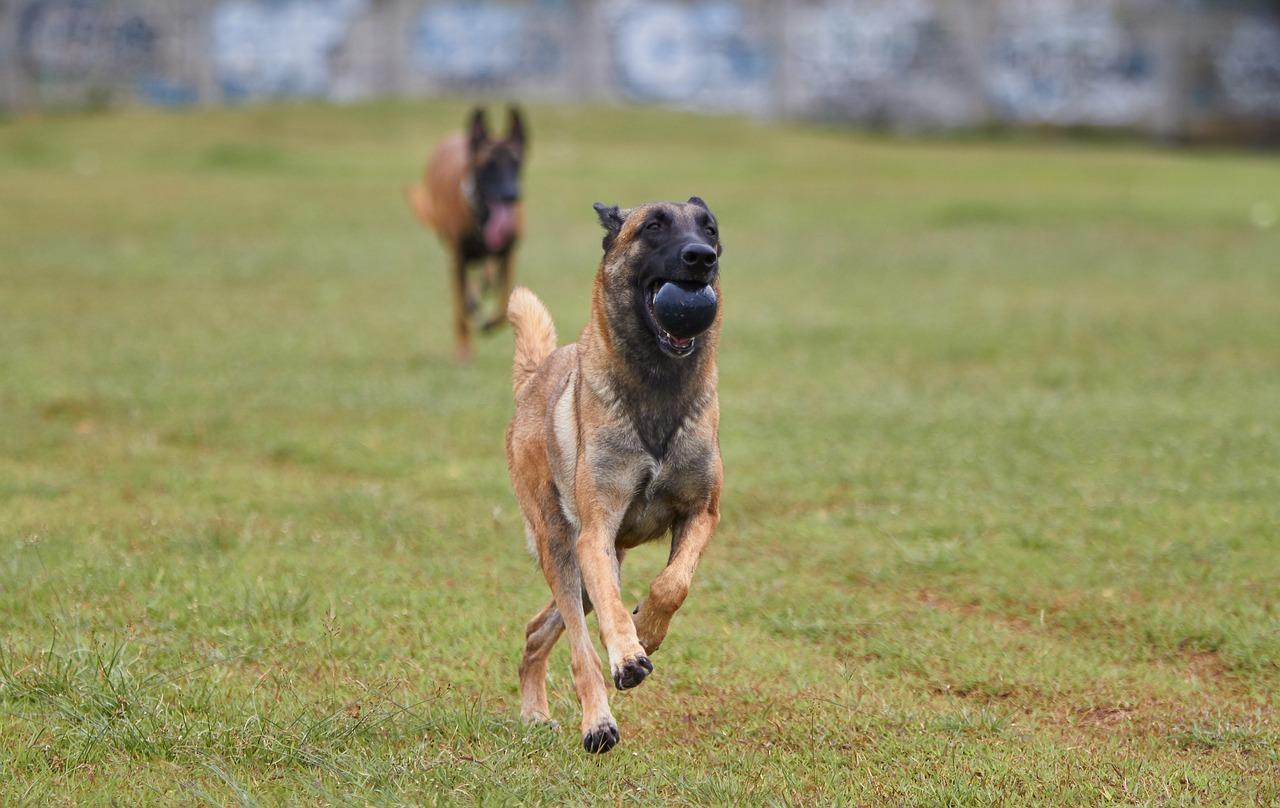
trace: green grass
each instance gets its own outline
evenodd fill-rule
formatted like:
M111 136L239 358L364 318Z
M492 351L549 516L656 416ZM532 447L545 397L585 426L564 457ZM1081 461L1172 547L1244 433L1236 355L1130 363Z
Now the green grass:
M1249 224L1254 204L1280 205L1280 164L1268 156L1153 151L1126 144L914 142L645 111L535 108L520 277L549 303L566 338L582 327L601 236L589 204L704 195L723 223L726 325L721 356L722 440L727 479L720 532L643 688L612 697L624 743L600 759L582 753L565 647L554 652L550 694L559 732L519 724L515 673L525 622L546 599L506 479L501 437L509 414L510 333L482 341L472 367L453 365L443 253L411 220L400 195L432 141L463 119L460 104L55 116L0 125L0 804L924 804L1273 804L1280 799L1280 231ZM623 594L634 602L666 556L656 545L629 556Z

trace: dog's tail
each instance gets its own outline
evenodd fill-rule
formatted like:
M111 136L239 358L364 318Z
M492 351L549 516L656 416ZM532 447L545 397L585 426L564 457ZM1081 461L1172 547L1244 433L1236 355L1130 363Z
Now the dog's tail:
M528 289L522 286L514 288L508 303L507 316L513 327L515 342L514 360L512 377L514 393L518 395L520 391L533 375L541 364L556 348L556 336L553 320L545 305Z
M405 187L405 194L412 211L423 226L428 228L432 227L431 204L428 192L423 183L419 182Z

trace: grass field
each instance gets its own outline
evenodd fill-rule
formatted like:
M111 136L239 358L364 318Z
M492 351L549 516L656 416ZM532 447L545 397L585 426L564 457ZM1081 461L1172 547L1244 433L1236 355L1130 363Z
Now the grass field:
M510 413L510 332L481 342L473 366L453 364L442 250L412 222L400 195L432 141L463 119L460 104L56 116L0 124L0 804L488 804L1276 804L1280 799L1280 225L1280 164L1271 156L1164 152L1129 145L907 141L641 111L535 108L520 279L545 298L568 338L583 325L601 235L590 204L704 195L723 223L726 324L720 363L726 488L720 532L646 684L612 699L624 742L603 758L582 753L565 646L552 656L551 700L560 731L520 725L515 673L525 622L546 599L507 483L501 437ZM624 598L634 603L666 556L656 545L628 556Z

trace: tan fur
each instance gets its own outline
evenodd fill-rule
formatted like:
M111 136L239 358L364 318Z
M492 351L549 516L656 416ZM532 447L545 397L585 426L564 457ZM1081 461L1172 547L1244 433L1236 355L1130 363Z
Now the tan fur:
M466 139L462 133L455 133L441 140L429 157L421 182L411 186L410 197L414 209L423 225L435 231L443 246L451 250L475 227L467 200L462 190L463 181L471 168Z
M405 195L412 211L423 227L429 229L433 227L430 197L424 185L419 182L405 187Z
M548 719L545 685L546 656L562 631L571 644L574 684L583 709L581 729L588 750L605 752L617 741L617 728L610 711L598 660L584 617L593 606L617 687L635 686L653 669L647 655L656 651L687 594L696 568L717 524L723 475L719 449L715 358L719 316L678 400L669 405L684 407L661 456L656 456L641 442L636 424L634 390L642 369L628 367L620 351L618 316L626 316L627 306L610 298L626 285L617 280L637 258L635 214L634 210L598 269L592 293L591 315L577 343L554 349L554 329L546 310L531 292L517 288L508 307L517 333L513 376L516 410L507 434L508 466L533 549L554 596L552 602L530 621L520 672L523 716L527 721ZM620 564L627 549L671 532L671 558L634 614L623 605L619 590ZM677 215L690 216L685 205L671 207Z
M556 334L553 321L547 309L533 293L524 287L517 287L512 293L508 304L507 317L512 324L515 337L513 372L513 390L517 395L523 385L535 372L544 359L554 351L556 346Z

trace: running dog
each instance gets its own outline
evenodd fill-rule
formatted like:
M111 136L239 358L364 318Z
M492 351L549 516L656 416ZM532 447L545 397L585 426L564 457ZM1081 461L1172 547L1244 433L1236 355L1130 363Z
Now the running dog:
M595 205L606 234L592 293L590 317L577 342L558 348L551 314L533 293L520 286L513 292L507 312L515 334L513 384L516 409L506 437L509 472L524 519L529 546L550 586L553 598L527 625L524 653L519 668L523 719L550 721L545 679L548 655L562 632L569 636L574 684L582 708L581 739L588 752L607 752L620 740L585 617L594 606L615 686L620 690L636 687L654 670L650 658L666 636L671 619L686 597L696 568L718 522L723 473L719 447L716 353L722 312L718 304L720 243L716 219L702 200L694 196L686 203L652 203L628 210ZM634 612L624 607L619 590L620 565L627 550L671 533L670 559ZM696 337L686 328L666 325L662 297L688 291L713 302Z
M483 109L473 109L466 132L454 134L441 142L429 158L423 180L410 186L406 192L411 208L424 227L434 230L452 257L451 281L457 359L466 362L471 356L470 316L478 309L480 295L471 289L467 269L476 263L485 263L482 291L497 287L498 311L481 326L484 331L491 331L506 321L506 309L513 282L513 253L522 231L522 213L520 205L520 173L528 148L527 131L519 108L510 107L507 135L501 139L491 138Z

